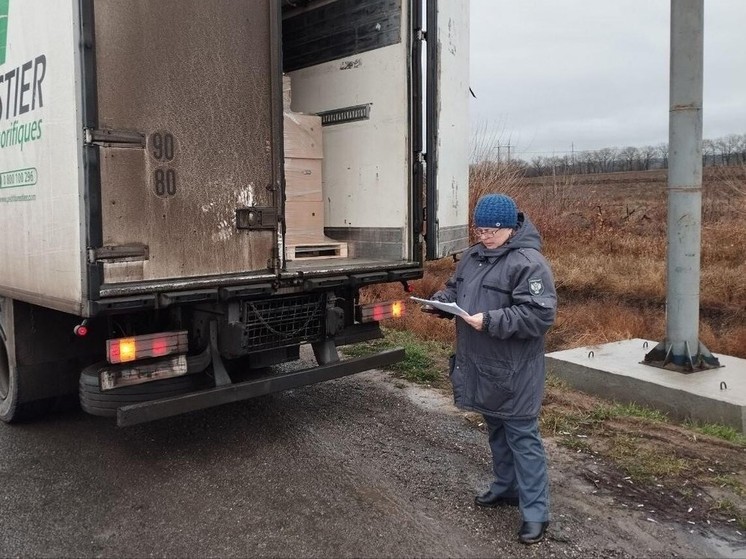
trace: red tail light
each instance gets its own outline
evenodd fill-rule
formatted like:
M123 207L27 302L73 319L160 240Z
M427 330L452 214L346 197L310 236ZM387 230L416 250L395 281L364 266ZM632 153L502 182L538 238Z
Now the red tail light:
M393 302L376 303L361 305L358 308L358 314L357 318L359 322L376 322L391 318L400 318L404 313L404 303L401 301L395 301Z
M107 340L107 359L110 364L124 363L141 359L186 353L188 349L187 331L167 332L132 337Z

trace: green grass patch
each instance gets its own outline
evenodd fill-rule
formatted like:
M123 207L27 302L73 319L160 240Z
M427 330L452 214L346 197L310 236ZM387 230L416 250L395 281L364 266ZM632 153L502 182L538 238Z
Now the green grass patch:
M359 357L402 346L406 352L404 360L391 366L390 369L402 378L412 382L424 384L434 384L444 381L447 375L447 369L448 357L452 351L449 345L431 341L423 341L411 332L388 329L384 329L384 338L343 347L341 351L352 357Z
M564 447L579 452L592 453L592 448L586 439L579 438L569 435L562 438L557 443Z
M724 474L715 476L714 481L719 487L723 488L727 488L734 492L737 496L744 496L744 487L742 483L732 475Z
M667 421L667 416L664 412L632 403L625 404L619 403L613 403L611 404L603 404L599 405L588 414L588 418L593 421L601 421L618 418L635 417L651 421L658 422Z
M561 436L574 435L580 432L582 434L582 428L587 424L584 414L574 413L570 413L561 409L557 409L549 407L546 407L541 410L540 421L541 430L544 434L550 436Z
M746 436L732 427L714 423L701 423L691 420L687 420L684 424L685 426L693 431L725 440L741 446L746 446Z
M553 388L564 391L571 389L566 382L555 375L550 373L548 373L546 377L546 386L549 388Z
M544 408L541 418L541 424L544 431L552 435L585 434L599 428L603 427L603 423L608 420L635 417L644 419L653 422L667 421L667 416L662 412L634 404L602 403L587 411L564 412L560 410Z
M692 469L691 464L685 459L676 457L670 453L644 447L638 443L636 437L624 435L613 438L609 454L610 458L637 482L650 482L656 479L661 479L678 476Z

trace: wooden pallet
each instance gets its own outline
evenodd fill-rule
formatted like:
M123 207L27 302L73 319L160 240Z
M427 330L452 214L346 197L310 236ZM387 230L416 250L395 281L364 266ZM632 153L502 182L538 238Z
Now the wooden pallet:
M330 242L328 243L312 243L292 245L286 245L286 259L290 261L305 260L317 258L347 258L347 243L342 243Z

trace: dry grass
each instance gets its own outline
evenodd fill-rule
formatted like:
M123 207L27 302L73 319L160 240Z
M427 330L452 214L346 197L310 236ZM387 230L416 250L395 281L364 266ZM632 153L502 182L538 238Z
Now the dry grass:
M490 162L482 162L471 167L471 208L481 195L492 191L510 194L542 232L545 252L552 265L560 298L557 323L548 335L547 347L553 350L636 337L658 340L665 336L666 258L666 171L654 171L571 177L544 177L524 180L515 168ZM746 258L743 251L746 231L746 169L706 169L703 192L701 296L700 338L711 351L746 358ZM451 322L420 313L416 305L410 305L408 316L391 327L410 330L429 340L453 343L454 329ZM451 259L427 263L425 278L414 283L415 295L427 297L442 287L455 267ZM371 288L370 297L401 298L405 295L398 284Z

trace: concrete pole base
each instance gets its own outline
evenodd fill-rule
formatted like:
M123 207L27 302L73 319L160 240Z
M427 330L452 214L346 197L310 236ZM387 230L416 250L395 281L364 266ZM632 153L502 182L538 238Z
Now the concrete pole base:
M675 351L674 344L668 340L664 340L659 343L650 351L645 355L643 364L651 366L679 372L686 374L721 367L719 360L699 341L696 353L692 353L688 342L683 342L682 351Z

